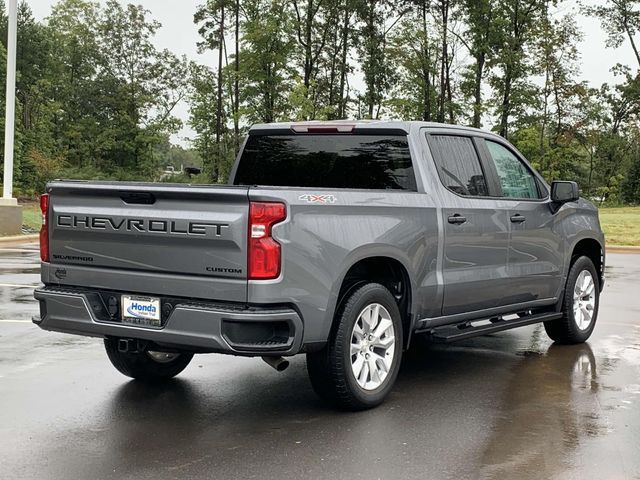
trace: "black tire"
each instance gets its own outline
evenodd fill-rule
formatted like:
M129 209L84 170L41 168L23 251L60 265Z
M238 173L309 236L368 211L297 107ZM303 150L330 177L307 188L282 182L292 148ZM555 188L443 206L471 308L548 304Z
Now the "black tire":
M555 342L561 344L577 344L585 342L591 335L595 327L598 313L600 289L599 277L593 262L587 256L582 256L575 259L570 268L562 301L562 318L544 323L545 330L550 338ZM592 317L587 329L579 329L574 313L574 291L576 287L576 282L581 273L585 270L589 272L594 282L594 295L595 305L592 311Z
M400 367L403 343L403 330L400 311L394 297L385 286L375 283L368 283L354 290L342 303L336 313L331 334L326 347L320 351L307 354L307 367L313 388L319 396L337 407L348 410L362 410L371 408L381 404L389 393L396 379ZM356 321L365 308L374 303L382 305L390 315L394 330L395 343L391 366L380 386L372 390L366 390L360 386L352 370L350 353L351 337Z
M124 375L141 381L156 382L172 378L177 375L185 369L193 358L193 354L189 353L181 353L173 359L160 362L154 359L147 351L136 353L125 353L118 350L118 338L108 338L104 340L106 352L109 359L115 368Z

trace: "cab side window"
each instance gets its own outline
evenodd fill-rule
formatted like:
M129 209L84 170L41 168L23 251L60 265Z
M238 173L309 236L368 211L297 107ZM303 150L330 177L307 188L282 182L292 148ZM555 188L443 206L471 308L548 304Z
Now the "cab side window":
M489 196L485 178L476 149L471 138L462 136L444 135L430 135L430 144L440 178L445 187L456 194L464 196Z
M488 140L485 142L496 168L504 198L525 199L538 199L542 198L538 188L536 178L520 159L519 159L509 150L502 145Z

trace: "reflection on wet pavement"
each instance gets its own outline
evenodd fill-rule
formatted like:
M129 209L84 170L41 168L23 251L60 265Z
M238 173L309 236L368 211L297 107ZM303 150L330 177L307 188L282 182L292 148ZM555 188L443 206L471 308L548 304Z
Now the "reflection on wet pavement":
M39 257L37 245L28 245L18 247L0 248L0 320L29 320L36 313L35 302L33 298L33 289L40 283L39 266Z
M546 352L525 351L522 361L517 365L507 387L492 435L482 455L482 477L487 478L503 478L507 475L514 475L520 478L550 478L571 466L573 455L567 453L578 448L581 437L598 434L607 429L600 422L600 416L595 397L591 394L597 392L597 368L594 355L589 344L568 347L551 345Z
M540 325L478 338L448 346L430 344L418 339L404 357L398 383L388 402L376 410L354 414L331 411L315 397L307 379L303 357L296 357L288 371L280 375L258 360L201 354L179 378L165 385L145 385L130 381L116 373L106 359L99 340L42 332L28 323L2 322L6 319L31 318L37 306L29 297L31 287L0 287L0 443L0 478L116 478L120 479L197 478L386 478L501 478L563 478L636 479L640 477L640 255L610 255L607 283L595 334L586 345L560 346L551 343ZM3 265L14 270L17 257L0 253L0 285L37 285L38 278L29 272L4 274ZM27 265L35 262L35 251L24 259Z

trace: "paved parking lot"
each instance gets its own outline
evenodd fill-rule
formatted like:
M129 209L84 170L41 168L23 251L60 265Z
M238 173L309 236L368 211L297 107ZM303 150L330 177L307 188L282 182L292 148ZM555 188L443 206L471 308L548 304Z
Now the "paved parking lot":
M184 373L165 386L140 385L116 373L106 358L100 340L43 332L29 322L37 307L31 292L39 280L36 245L0 248L0 479L162 479L169 478L308 479L553 478L640 479L640 255L609 255L606 286L596 332L588 344L570 347L552 345L540 325L443 346L417 342L405 356L396 387L387 402L378 409L354 414L330 410L315 397L306 375L304 357L296 357L287 371L279 374L259 360L212 355L198 355Z

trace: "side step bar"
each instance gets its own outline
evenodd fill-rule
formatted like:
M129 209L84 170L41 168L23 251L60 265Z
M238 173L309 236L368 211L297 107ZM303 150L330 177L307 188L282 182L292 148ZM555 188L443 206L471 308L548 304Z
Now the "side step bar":
M562 313L554 312L547 312L527 316L510 320L496 320L489 324L478 326L473 326L468 323L464 324L436 327L430 331L430 337L432 341L439 343L449 343L474 337L498 332L515 328L532 324L555 320L562 317Z

